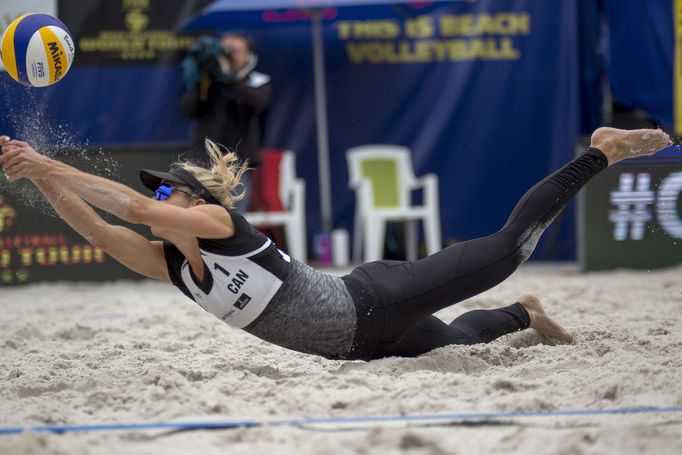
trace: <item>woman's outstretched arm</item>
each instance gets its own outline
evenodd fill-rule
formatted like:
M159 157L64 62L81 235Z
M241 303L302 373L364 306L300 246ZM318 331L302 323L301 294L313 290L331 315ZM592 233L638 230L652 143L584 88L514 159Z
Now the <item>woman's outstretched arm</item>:
M131 188L114 181L87 173L38 153L26 142L14 140L10 141L6 136L2 136L4 155L0 155L0 160L10 181L26 178L33 180L48 180L72 192L85 201L128 222L143 224L151 227L158 226L203 238L224 238L233 235L232 221L226 211L220 207L211 205L184 208L161 203L144 196Z
M136 272L147 277L163 281L170 281L161 242L153 242L125 227L108 224L86 203L71 191L62 189L52 182L45 180L35 180L34 183L63 220L92 244L103 249L107 253L123 265Z
M134 190L122 184L100 177L83 172L73 167L36 152L27 142L6 139L3 146L3 167L10 181L14 181L25 177L34 180L49 180L73 192L85 201L126 221L134 222L131 207L134 201L145 198Z

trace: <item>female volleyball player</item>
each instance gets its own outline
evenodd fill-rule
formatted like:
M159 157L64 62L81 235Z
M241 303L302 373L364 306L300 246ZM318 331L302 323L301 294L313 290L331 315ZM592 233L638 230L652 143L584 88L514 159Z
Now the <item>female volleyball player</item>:
M364 264L341 278L323 274L281 253L276 246L232 210L245 164L239 165L232 153L225 154L210 140L205 145L213 163L210 169L179 162L167 172L141 170L140 178L155 193L153 198L145 197L123 184L85 173L36 152L29 144L4 137L0 139L3 151L0 161L9 180L28 178L36 185L65 221L91 242L134 271L151 278L171 282L196 303L230 325L283 347L330 358L370 360L387 356L416 356L445 345L486 343L503 335L531 327L546 335L569 341L573 336L548 317L535 296L522 296L517 303L502 308L467 312L448 325L432 315L436 311L476 295L504 281L530 256L541 233L587 181L606 167L624 159L653 153L672 144L668 135L659 130L621 130L601 128L593 133L588 151L530 189L518 203L505 225L492 236L456 244L415 262L380 261ZM90 204L130 222L145 224L165 242L153 242L124 227L107 224L90 208Z

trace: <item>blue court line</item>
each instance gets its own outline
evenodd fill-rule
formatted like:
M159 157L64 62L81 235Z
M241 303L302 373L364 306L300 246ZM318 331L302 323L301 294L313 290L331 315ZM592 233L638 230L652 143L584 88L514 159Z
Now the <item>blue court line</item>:
M0 427L0 435L17 434L33 432L46 432L60 434L70 432L169 430L201 430L249 428L272 426L299 426L319 424L375 423L388 422L445 421L531 417L586 416L593 415L639 414L663 414L682 413L682 406L675 407L640 407L543 411L459 413L363 416L312 418L286 419L274 420L234 420L214 421L104 424L78 425L58 425L19 427Z

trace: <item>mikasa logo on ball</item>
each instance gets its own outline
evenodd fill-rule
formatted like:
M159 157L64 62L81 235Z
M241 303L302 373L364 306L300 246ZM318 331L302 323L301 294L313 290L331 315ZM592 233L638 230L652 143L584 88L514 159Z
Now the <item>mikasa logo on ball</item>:
M48 42L48 47L50 51L51 58L52 58L55 70L55 74L54 76L55 82L61 78L62 74L62 68L63 70L62 62L63 50L62 52L59 46L56 42Z

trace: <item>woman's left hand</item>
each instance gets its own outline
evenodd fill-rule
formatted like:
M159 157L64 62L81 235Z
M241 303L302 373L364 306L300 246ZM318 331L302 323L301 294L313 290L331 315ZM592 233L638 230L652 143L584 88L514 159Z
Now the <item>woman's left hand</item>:
M15 181L23 178L27 178L33 180L46 178L50 167L51 159L38 153L31 145L23 141L13 140L6 136L0 136L0 147L2 147L2 153L0 156L0 163L7 177L11 181Z

